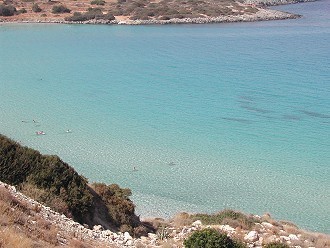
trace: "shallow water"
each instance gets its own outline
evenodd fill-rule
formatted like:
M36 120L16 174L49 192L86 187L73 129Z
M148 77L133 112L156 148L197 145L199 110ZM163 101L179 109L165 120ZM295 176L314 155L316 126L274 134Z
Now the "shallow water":
M197 25L142 26L113 26L30 24L0 25L0 132L26 145L48 154L57 154L91 181L115 182L132 189L138 213L142 216L159 216L168 217L179 211L200 212L212 212L226 208L232 208L255 214L270 212L275 218L290 220L307 229L330 233L330 183L328 178L330 170L330 81L330 43L329 0L319 2L279 7L288 11L304 14L303 19L252 23ZM43 130L47 134L38 136L34 132Z

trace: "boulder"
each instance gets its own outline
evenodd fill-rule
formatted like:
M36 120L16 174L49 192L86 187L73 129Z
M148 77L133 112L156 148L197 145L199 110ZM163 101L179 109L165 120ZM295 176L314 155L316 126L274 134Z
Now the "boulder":
M93 228L94 231L102 231L103 229L104 228L100 225L95 225Z
M244 240L250 242L254 242L258 240L259 238L259 236L257 231L250 231L249 233L245 235Z
M271 223L265 222L260 223L266 228L269 229L273 228L273 225Z
M196 220L196 221L192 223L192 226L196 227L200 227L202 224L203 223L199 220Z
M132 240L132 238L128 232L125 232L124 235L124 240L128 241L126 240Z
M296 236L298 235L293 234L289 234L289 236L288 236L290 240L298 240L300 239Z

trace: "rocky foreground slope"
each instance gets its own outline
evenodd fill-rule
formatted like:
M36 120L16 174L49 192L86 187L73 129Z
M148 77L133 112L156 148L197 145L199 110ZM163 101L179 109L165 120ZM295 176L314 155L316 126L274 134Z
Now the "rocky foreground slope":
M261 247L265 244L276 241L288 244L292 247L314 247L319 248L324 247L330 247L330 236L325 234L313 233L301 230L291 223L274 221L270 217L266 215L262 217L256 216L252 216L258 221L249 229L245 229L239 224L232 222L232 225L205 225L199 220L189 223L189 215L183 213L168 221L160 219L149 220L158 227L157 233L150 233L146 236L134 238L127 232L113 232L109 230L104 230L102 226L98 225L91 230L67 217L58 213L26 196L16 190L16 188L0 181L0 247L55 247L59 246L76 247L169 247L183 247L183 241L193 232L200 229L212 227L226 233L230 237L241 240L249 247Z

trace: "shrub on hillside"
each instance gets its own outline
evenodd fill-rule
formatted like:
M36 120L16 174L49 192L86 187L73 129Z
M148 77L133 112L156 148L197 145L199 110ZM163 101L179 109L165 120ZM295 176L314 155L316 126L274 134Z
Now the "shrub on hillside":
M36 188L41 189L47 193L43 195L45 203L54 199L61 199L67 206L74 219L81 222L86 214L90 211L92 203L92 195L88 189L87 181L76 173L74 169L64 162L57 156L42 155L35 150L20 146L19 144L1 135L0 136L0 180L13 185L21 185L22 183L26 183ZM56 203L62 208L67 208L58 200L53 202Z
M92 5L104 5L105 3L105 1L103 0L94 0L90 2Z
M34 3L32 6L32 11L36 13L43 11L42 10L37 3Z
M8 5L0 4L0 16L13 16L16 12L16 8L14 6L10 5Z
M289 245L278 242L274 242L267 244L262 247L266 248L287 248L291 247Z
M0 134L0 180L9 184L18 186L19 189L23 190L26 194L43 202L50 207L61 212L83 224L86 223L92 226L100 223L102 219L102 225L107 222L109 226L116 228L128 229L132 231L141 224L139 217L134 214L135 208L133 202L128 198L131 194L130 189L123 189L116 185L95 184L98 192L91 189L88 185L87 179L81 176L71 167L57 156L46 155L42 155L37 151L24 147Z
M129 198L131 194L131 190L127 188L121 188L116 184L107 185L103 183L94 183L92 186L95 191L102 199L106 204L108 208L109 214L117 225L120 225L122 229L126 229L128 225L132 227L137 227L139 223L139 220L135 214L134 215L135 210L135 206Z
M55 5L54 7L53 5L52 12L53 14L68 13L69 13L72 11L66 7L62 5Z
M203 224L207 225L218 224L229 224L234 227L238 227L239 226L243 228L248 229L252 227L256 222L260 222L261 221L257 219L252 216L248 216L240 212L232 210L224 210L214 214L195 214L191 216L192 220L193 221L197 220L201 220Z
M244 247L241 243L237 243L234 241L224 233L221 233L214 229L208 228L209 229L205 229L196 231L189 237L184 241L184 246L187 248L235 248Z

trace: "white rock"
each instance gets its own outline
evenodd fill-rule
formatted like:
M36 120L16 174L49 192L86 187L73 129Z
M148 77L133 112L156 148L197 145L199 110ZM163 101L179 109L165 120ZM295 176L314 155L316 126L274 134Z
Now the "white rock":
M152 233L148 233L148 237L153 240L157 238L157 235Z
M112 235L112 232L109 230L106 230L102 232L105 234L103 235L110 236Z
M298 240L300 239L296 236L298 235L293 234L289 234L289 236L288 236L290 240Z
M128 232L125 232L124 235L124 240L132 240L132 238Z
M235 232L235 229L228 225L221 225L220 228L221 230L227 232L232 233L230 232Z
M133 241L132 240L128 240L125 244L127 245L125 246L132 246L133 245Z
M254 242L258 240L259 238L258 232L256 231L250 231L246 236L245 234L244 240L251 242Z
M103 229L104 228L100 225L95 225L93 228L94 231L102 231Z
M198 227L202 225L202 222L199 220L197 220L191 224L193 225L191 226Z
M265 227L269 229L273 228L273 225L271 223L265 222L260 223Z
M291 239L289 237L285 236L280 236L281 241L288 241Z

